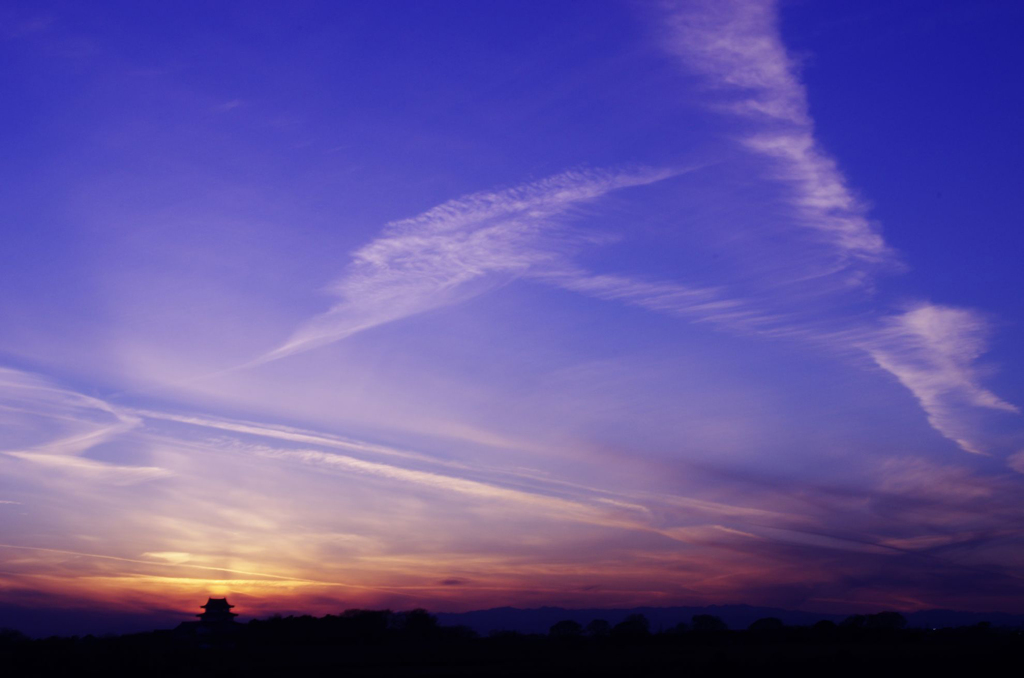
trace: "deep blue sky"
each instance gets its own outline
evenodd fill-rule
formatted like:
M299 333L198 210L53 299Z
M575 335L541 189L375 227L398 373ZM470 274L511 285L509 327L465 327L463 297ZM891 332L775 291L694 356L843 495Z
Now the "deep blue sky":
M931 608L1021 610L1024 354L1021 210L1021 8L1006 2L680 2L8 3L0 7L0 110L0 402L0 603L124 610L127 599L185 612L208 594L228 595L248 613L380 605L455 610L502 604L575 606L747 602L822 611Z

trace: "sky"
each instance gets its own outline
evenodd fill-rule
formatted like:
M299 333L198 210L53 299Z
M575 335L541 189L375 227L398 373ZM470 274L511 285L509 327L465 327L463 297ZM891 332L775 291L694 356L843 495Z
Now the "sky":
M357 607L459 611L504 605L577 607L745 603L833 613L937 608L1024 612L1024 298L1022 172L1021 5L993 0L554 2L384 0L380 2L0 3L0 382L0 607L10 611L189 617L209 595L227 596L244 615L335 612Z

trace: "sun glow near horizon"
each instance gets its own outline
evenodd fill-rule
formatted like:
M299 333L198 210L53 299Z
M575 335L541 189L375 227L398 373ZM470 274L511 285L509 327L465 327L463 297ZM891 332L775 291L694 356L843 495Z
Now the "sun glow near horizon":
M413 12L401 2L259 6L7 9L0 48L13 64L3 83L19 106L8 117L0 282L0 608L192 612L207 597L229 597L244 615L382 607L458 611L503 605L576 607L748 603L815 611L942 608L1019 611L1024 437L1017 228L1012 229L1019 143L1013 106L978 106L1015 95L1000 69L1024 54L1006 30L1014 10L986 4L968 22L954 6L777 4L768 0L682 0L657 4L551 2L543 13L515 2L441 3Z

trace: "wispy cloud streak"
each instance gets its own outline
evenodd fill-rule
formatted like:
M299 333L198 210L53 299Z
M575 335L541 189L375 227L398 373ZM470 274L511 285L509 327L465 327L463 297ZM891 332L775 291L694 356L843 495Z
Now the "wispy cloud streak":
M722 95L718 105L747 124L738 137L743 148L772 162L773 178L786 185L794 222L817 233L830 250L799 276L805 279L838 274L845 287L871 287L877 272L896 263L896 256L868 216L867 206L854 194L835 160L816 141L805 89L797 74L799 69L780 38L778 6L776 0L691 0L665 3L668 27L667 48ZM923 303L912 311L883 319L879 328L836 320L837 331L775 322L774 327L755 327L761 333L774 336L794 336L824 342L842 350L865 350L879 367L893 374L918 399L933 428L968 452L983 452L969 419L971 409L984 408L1016 413L1018 409L982 387L975 362L986 350L987 326L979 313Z
M0 407L25 419L43 419L52 422L48 428L61 433L47 432L43 441L33 441L30 436L19 444L0 451L9 457L31 462L58 471L72 473L78 476L118 484L130 484L167 475L167 470L155 467L125 465L99 461L82 456L91 449L115 439L141 425L141 419L131 413L111 405L103 400L61 388L38 376L7 368L0 368ZM17 428L25 428L24 421L19 421Z
M880 367L891 373L913 393L925 411L933 428L968 452L984 453L974 438L975 434L962 415L965 408L981 408L1018 414L1019 409L981 386L976 361L987 349L988 325L978 313L968 310L925 304L886 319L883 327L864 347Z
M772 161L776 179L788 185L791 207L798 224L817 232L823 241L831 245L838 258L833 265L838 268L855 268L893 261L894 255L867 216L866 206L854 195L836 163L817 143L805 89L798 77L796 65L786 49L779 34L777 5L773 0L702 0L667 3L668 49L682 59L688 69L703 76L710 85L722 92L726 110L750 122L754 128L741 134L741 143L749 150ZM864 271L846 279L851 283L863 282ZM827 267L818 274L832 273Z
M346 273L330 289L341 300L328 311L305 323L281 346L256 360L257 365L342 339L370 328L473 297L497 282L560 266L566 236L558 228L574 209L618 189L654 183L673 175L674 171L645 169L631 172L569 171L537 182L501 191L476 193L444 203L417 216L387 224L381 237L355 252Z
M685 318L695 322L704 322L733 330L755 331L768 328L779 319L758 309L750 303L740 299L729 297L725 290L719 288L690 286L670 281L647 281L623 275L609 274L594 274L579 270L565 270L546 275L543 279L562 288L604 300L618 302L640 307L652 311Z
M367 329L461 301L512 278L529 278L596 298L632 305L733 331L809 341L846 353L867 351L874 363L894 376L916 396L934 429L970 452L982 451L967 422L971 408L1017 411L982 387L974 363L984 350L983 321L973 312L922 304L917 311L876 321L844 317L841 309L810 319L801 313L799 300L837 291L835 284L815 284L826 277L839 282L839 289L872 288L878 272L891 267L898 260L834 160L817 142L805 92L796 64L781 39L777 4L772 0L666 2L667 48L720 95L717 106L744 124L737 134L741 147L770 162L771 178L783 184L791 218L814 248L813 256L794 256L786 277L805 283L800 292L764 282L757 300L739 297L724 280L715 285L694 285L614 273L593 273L577 266L568 255L582 237L563 227L575 209L614 190L657 182L675 173L664 169L623 172L573 171L511 189L469 195L445 203L412 218L386 224L383 235L355 252L346 272L330 289L340 300L331 309L303 324L280 346L249 364L260 364L337 341Z

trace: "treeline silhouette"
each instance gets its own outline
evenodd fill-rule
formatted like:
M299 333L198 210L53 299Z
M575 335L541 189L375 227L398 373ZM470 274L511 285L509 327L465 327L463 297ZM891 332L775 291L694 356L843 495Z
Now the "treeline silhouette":
M1024 649L1024 637L1020 628L995 628L987 624L951 629L911 629L897 612L852 616L841 622L822 621L810 626L787 626L777 618L758 619L745 630L729 630L719 617L703 614L669 628L652 630L646 617L637 613L614 625L598 618L584 625L570 619L553 624L547 634L526 634L499 630L482 637L467 627L442 626L424 609L401 612L382 610L349 610L339 615L274 617L224 625L197 634L194 622L172 630L98 638L93 636L31 640L15 631L0 631L0 672L10 676L33 675L115 676L120 675L178 676L345 675L365 676L516 675L684 676L698 670L715 676L757 670L803 670L843 674L848 672L969 671L993 670L1007 660L1018 666Z

